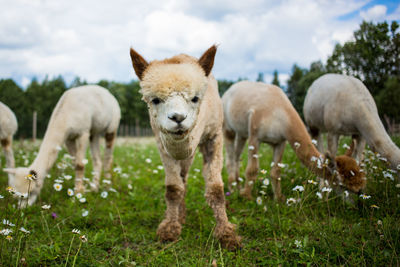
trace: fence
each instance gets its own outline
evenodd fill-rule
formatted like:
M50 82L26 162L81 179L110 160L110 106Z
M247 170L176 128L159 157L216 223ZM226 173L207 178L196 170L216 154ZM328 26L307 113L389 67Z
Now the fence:
M135 136L139 137L144 136L153 136L153 132L151 128L142 128L135 125L128 125L124 124L126 125L120 125L118 131L118 136Z

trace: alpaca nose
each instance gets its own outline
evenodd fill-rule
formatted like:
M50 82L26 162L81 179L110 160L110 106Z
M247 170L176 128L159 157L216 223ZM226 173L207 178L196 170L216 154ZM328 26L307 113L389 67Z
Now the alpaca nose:
M175 113L171 113L173 114L169 114L168 117L171 120L179 124L180 123L185 120L187 116L185 114Z

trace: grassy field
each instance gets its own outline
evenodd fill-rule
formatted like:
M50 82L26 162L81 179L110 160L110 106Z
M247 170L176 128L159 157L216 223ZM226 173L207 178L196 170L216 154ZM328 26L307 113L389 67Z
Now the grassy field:
M74 172L70 159L64 149L60 152L58 160L52 170L36 203L32 206L22 210L18 208L18 203L7 190L7 176L1 172L0 187L0 264L5 266L221 266L306 265L395 266L400 264L400 183L385 167L385 162L371 152L366 153L365 171L369 180L364 197L355 195L353 205L332 192L326 201L318 197L318 185L313 184L317 179L299 163L291 147L286 149L283 161L286 165L282 170L282 190L288 199L293 198L293 202L277 204L272 198L272 188L268 183L272 152L269 146L263 144L260 151L260 165L266 172L260 172L254 190L254 201L247 201L234 192L226 195L228 216L232 222L238 225L238 232L243 238L243 248L235 253L222 249L212 235L215 224L211 209L207 205L204 198L204 182L201 174L202 162L201 154L197 154L189 175L186 203L187 207L187 219L178 242L164 244L159 242L156 235L156 230L163 217L165 209L164 192L164 173L154 140L148 138L137 140L119 139L115 150L113 176L111 180L103 180L99 193L88 192L81 196L68 194L73 187ZM26 166L31 163L38 150L38 144L16 142L14 147L17 166ZM86 170L86 177L91 177L91 163L90 158ZM241 172L243 177L246 160L244 153ZM304 191L294 191L295 186L302 186ZM226 182L227 176L225 168L222 175ZM3 155L0 163L4 168L5 161ZM79 234L72 233L73 229L79 229ZM19 230L21 226L30 233ZM400 138L395 142L400 145Z

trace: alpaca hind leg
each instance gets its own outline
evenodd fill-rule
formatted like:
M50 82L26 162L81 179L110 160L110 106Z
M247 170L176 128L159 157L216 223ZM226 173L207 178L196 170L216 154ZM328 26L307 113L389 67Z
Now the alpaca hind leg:
M6 162L6 167L9 168L14 168L15 166L15 161L12 146L12 136L8 136L7 138L1 140L1 144L3 148L5 156Z
M76 176L75 179L75 191L83 193L85 188L83 182L85 165L84 161L88 144L89 142L89 138L90 134L87 132L85 133L84 133L75 140L76 144L76 148L75 171Z
M272 187L274 194L274 196L275 200L279 201L283 201L285 200L285 196L281 194L281 176L280 178L281 171L281 167L279 167L278 163L281 163L286 143L287 142L283 142L273 146L273 163L274 163L271 169Z
M362 135L358 135L354 137L353 137L356 141L356 146L352 156L356 159L359 164L362 160L363 162L364 157L363 153L365 148L366 143L366 139L361 136Z
M110 133L106 133L105 136L105 146L103 162L105 177L105 178L110 179L111 177L111 172L113 157L113 152L115 144L116 134L116 132L112 132Z
M209 140L200 146L200 150L203 155L203 175L204 175L206 191L205 196L207 202L212 209L216 220L216 226L214 231L214 235L221 243L223 247L232 250L236 249L241 246L240 243L240 238L236 233L236 226L228 221L225 206L225 201L224 188L221 173L223 161L222 156L222 137L220 133L213 140Z
M98 135L93 135L92 137L91 135L90 146L91 151L93 166L93 180L91 184L90 185L92 190L96 192L98 191L99 187L101 174L102 166L101 158L100 153L100 136Z
M236 132L225 129L223 130L224 136L224 142L226 150L226 158L225 156L226 163L226 167L228 174L228 185L229 191L233 192L233 190L232 183L236 182L238 178L237 169L236 171L235 150L235 133Z
M338 146L338 142L339 136L337 134L329 133L327 135L328 147L328 151L334 159L335 155L336 157Z
M246 170L246 178L244 187L241 191L241 196L242 196L250 200L252 199L252 189L258 173L259 167L258 150L259 152L259 142L256 136L252 135L249 139L248 148L248 160Z

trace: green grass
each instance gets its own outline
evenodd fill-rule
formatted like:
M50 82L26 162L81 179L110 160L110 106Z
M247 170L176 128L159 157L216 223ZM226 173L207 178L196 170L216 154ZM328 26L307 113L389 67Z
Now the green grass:
M119 142L114 153L114 170L111 184L103 183L99 193L90 192L83 194L87 202L81 203L76 196L69 197L66 190L73 187L74 179L68 180L64 178L61 192L53 188L54 180L74 173L70 160L63 156L66 152L62 150L56 164L53 168L36 203L32 206L22 210L18 208L18 202L6 191L7 175L1 172L0 193L4 198L0 199L0 229L13 229L11 242L0 234L0 264L6 266L106 266L211 266L214 261L219 266L306 265L374 265L387 266L400 264L400 194L399 181L384 177L385 164L368 152L366 167L368 182L366 193L370 198L366 200L354 195L354 204L350 204L334 193L330 194L328 200L320 200L316 195L318 185L309 184L307 180L317 180L296 158L291 147L286 149L283 161L287 166L282 169L282 190L286 197L300 199L297 203L289 206L285 203L278 204L274 201L271 186L263 187L262 181L269 176L272 152L269 146L262 145L260 151L260 168L267 170L267 174L259 174L253 193L261 197L262 205L239 198L237 191L226 197L229 220L238 225L238 232L243 238L243 248L235 253L222 249L212 235L215 220L204 198L204 182L201 175L202 159L198 153L189 174L186 202L187 208L187 219L178 242L164 244L159 242L156 235L156 230L163 217L165 209L164 192L164 173L155 142L146 140L145 144ZM38 146L28 142L15 142L16 166L25 166L32 161ZM292 190L298 184L306 189L302 192L296 192ZM91 177L91 160L86 169L86 177ZM241 171L243 178L246 160L244 152ZM25 234L18 230L23 225L31 234ZM3 225L3 219L8 220L16 226ZM81 235L85 235L89 241L83 243L80 239ZM51 208L47 210L42 209L43 204L50 204ZM73 228L80 229L80 235L73 234ZM103 191L109 192L106 198L100 197ZM227 176L225 168L222 175L226 182ZM81 216L86 209L88 216ZM2 168L6 162L2 156ZM267 194L261 196L261 190ZM400 145L400 138L395 142Z

